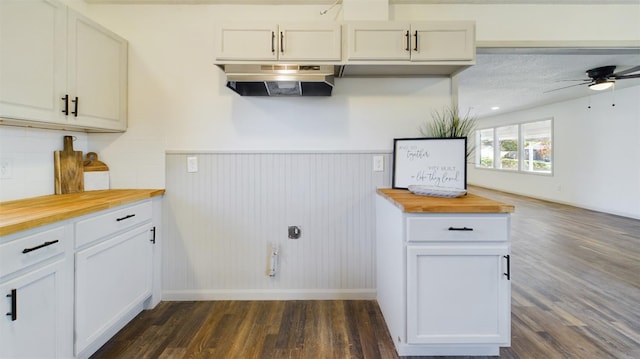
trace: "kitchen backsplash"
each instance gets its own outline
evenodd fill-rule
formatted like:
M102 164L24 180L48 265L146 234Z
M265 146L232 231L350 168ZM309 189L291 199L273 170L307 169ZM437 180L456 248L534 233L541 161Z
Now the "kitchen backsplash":
M85 152L87 151L87 134L82 132L73 132L5 126L0 126L0 201L6 201L44 195L54 194L53 151L63 150L63 139L65 135L75 136L74 149Z

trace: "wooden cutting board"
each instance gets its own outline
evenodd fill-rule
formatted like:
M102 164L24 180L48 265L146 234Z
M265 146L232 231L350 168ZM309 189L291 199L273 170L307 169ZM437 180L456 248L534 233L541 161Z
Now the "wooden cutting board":
M84 191L83 154L82 156L82 151L74 151L73 146L73 136L64 136L64 146L62 151L54 151L54 166L55 188L55 194L64 194L82 192Z

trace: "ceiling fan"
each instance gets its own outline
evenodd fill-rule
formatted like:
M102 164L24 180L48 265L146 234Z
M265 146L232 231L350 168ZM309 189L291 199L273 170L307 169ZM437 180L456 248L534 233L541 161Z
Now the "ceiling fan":
M633 73L640 72L640 66L636 66L619 72L614 72L617 67L612 65L610 66L603 66L587 70L586 73L589 79L573 80L567 80L570 81L581 81L581 83L555 89L545 92L550 92L576 86L586 85L593 90L599 91L607 89L613 86L616 80L619 80L633 78L640 78L640 73L635 74Z

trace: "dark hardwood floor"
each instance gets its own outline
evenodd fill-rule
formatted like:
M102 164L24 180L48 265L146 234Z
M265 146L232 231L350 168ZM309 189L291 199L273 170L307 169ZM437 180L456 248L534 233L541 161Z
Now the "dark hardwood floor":
M501 350L501 358L578 358L582 359L621 358L640 358L640 221L489 190L472 187L474 193L516 205L516 211L512 217L512 346ZM99 350L92 358L397 358L376 301L217 301L213 302L163 302L156 309L142 313Z

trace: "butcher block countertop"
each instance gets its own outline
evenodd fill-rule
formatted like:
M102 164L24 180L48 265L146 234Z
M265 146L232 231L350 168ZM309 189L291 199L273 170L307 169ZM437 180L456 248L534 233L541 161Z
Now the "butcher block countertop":
M399 189L378 189L377 192L398 207L405 213L512 213L516 208L512 205L500 202L469 193L464 196L457 198L444 198L415 195L407 190Z
M115 207L129 203L165 194L165 189L114 189L108 190L90 191L70 194L56 195L49 195L5 202L0 202L0 236L6 235L33 228Z

